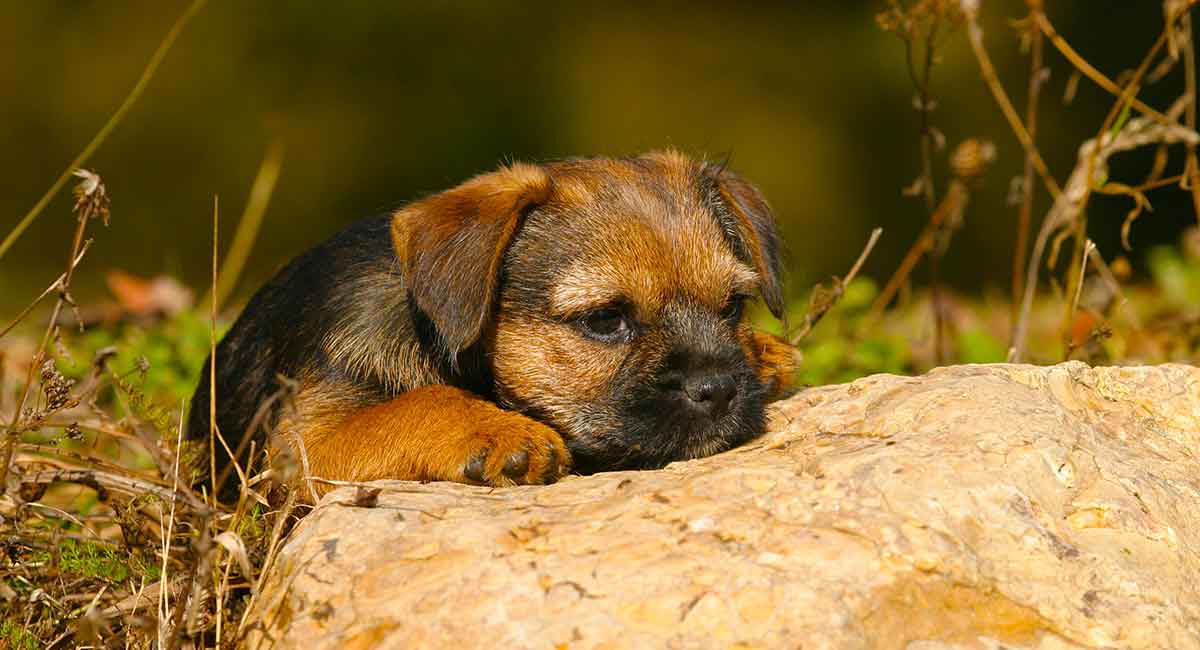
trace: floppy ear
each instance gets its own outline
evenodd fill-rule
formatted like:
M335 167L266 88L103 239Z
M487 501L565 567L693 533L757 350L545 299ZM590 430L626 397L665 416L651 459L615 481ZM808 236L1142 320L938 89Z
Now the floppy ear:
M528 208L548 200L552 182L542 167L515 162L512 166L473 178L459 186L409 205L393 214L391 230L394 248L401 265L406 286L417 307L430 318L452 357L478 339L491 315L503 256Z
M765 303L776 318L782 318L784 309L781 276L781 257L780 242L774 215L761 192L745 180L721 166L705 164L702 172L714 186L720 206L727 214L721 215L724 228L737 255L745 261L751 264L760 277L760 291ZM731 222L726 222L725 218L731 218Z

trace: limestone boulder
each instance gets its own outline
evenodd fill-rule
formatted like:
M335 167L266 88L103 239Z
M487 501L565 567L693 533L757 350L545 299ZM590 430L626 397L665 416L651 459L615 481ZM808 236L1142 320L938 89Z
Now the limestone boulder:
M872 376L850 384L812 388L773 406L770 433L741 449L656 470L571 478L553 486L488 489L460 485L387 482L374 507L356 506L354 489L333 491L300 523L278 557L252 610L244 641L252 648L481 647L530 648L1045 648L1200 648L1200 370L1187 366L1095 368L1071 362L1051 367L996 365L947 367L920 377Z

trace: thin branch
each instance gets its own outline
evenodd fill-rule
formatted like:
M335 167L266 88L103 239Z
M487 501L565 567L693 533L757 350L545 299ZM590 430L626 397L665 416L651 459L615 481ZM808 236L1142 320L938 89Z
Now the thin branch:
M965 11L968 39L984 79L1012 130L1032 160L1034 166L1051 196L1056 200L1062 192L1036 148L1032 138L1018 115L999 80L983 42L983 32L977 21L977 11Z
M842 296L845 288L852 282L873 250L883 232L882 228L877 227L872 232L866 245L844 279L834 278L834 287L822 301L814 301L813 307L807 315L800 331L792 337L790 343L794 346L809 335L814 327ZM814 298L821 289L819 284L814 290Z
M1023 272L1027 253L1032 217L1033 200L1035 195L1033 177L1035 169L1033 156L1028 149L1025 153L1022 180L1022 199L1018 215L1017 235L1012 267L1012 322L1014 327L1019 314L1017 308L1023 287ZM1040 93L1044 77L1042 50L1042 37L1040 32L1032 30L1030 34L1031 41L1030 72L1026 110L1026 122L1030 140L1036 144L1037 130L1037 111ZM1031 19L1035 21L1045 17L1040 3L1031 3Z
M1076 164L1059 199L1052 206L1043 221L1027 264L1024 291L1020 315L1015 328L1010 350L1010 361L1018 362L1023 358L1030 314L1037 287L1038 269L1051 235L1063 226L1075 223L1084 207L1084 196L1089 192L1088 169L1094 163L1093 173L1098 172L1106 173L1108 159L1115 154L1150 145L1200 143L1200 138L1195 131L1174 123L1168 126L1143 118L1134 118L1115 136L1107 131L1100 138L1087 141L1080 146ZM1178 103L1167 115L1172 115L1181 109L1182 105Z
M1089 238L1086 243L1085 252L1079 273L1075 291L1070 306L1070 311L1073 315L1077 311L1086 275L1086 269L1090 255L1095 249L1095 245Z
M83 179L75 189L77 199L73 210L77 221L71 248L62 277L62 281L57 288L58 298L45 331L28 369L23 387L7 430L0 444L0 486L5 486L16 443L19 437L21 417L34 383L34 373L44 362L46 349L57 328L57 323L64 304L75 304L69 295L70 284L83 244L83 239L88 223L94 218L108 219L108 201L107 190L99 176L86 170L78 170L72 174Z
M1074 67L1104 90L1115 96L1121 96L1123 91L1117 84L1095 68L1073 49L1056 30L1043 12L1039 11L1031 15L1040 32L1044 35ZM1170 124L1171 120L1167 116L1134 97L1131 102L1133 108L1159 122L1163 124Z
M296 506L298 490L290 489L286 492L285 501L281 509L276 515L270 539L267 546L267 553L254 584L249 602L243 612L237 628L239 636L244 635L247 630L247 621L250 614L255 608L256 601L262 596L263 592L262 586L273 565L279 549L282 545L282 538L287 522Z
M96 470L68 469L57 469L26 473L20 478L22 485L47 485L58 482L68 482L101 488L135 497L150 494L170 503L182 503L194 510L201 513L210 511L210 507L185 490L168 488L151 481Z
M157 627L159 644L160 648L166 647L170 641L164 638L164 634L170 633L170 629L165 627L170 611L169 605L168 572L168 562L172 541L176 510L176 501L171 499L171 507L169 512L168 521L162 541L162 554L161 579L163 586L159 594L159 611ZM183 421L181 416L178 427L175 462L173 473L173 491L178 493L179 461L181 456L178 452L182 445ZM176 609L182 608L182 603L177 602ZM160 531L162 529L160 513Z
M275 141L269 147L260 165L232 242L220 266L219 283L214 286L218 304L226 304L236 286L257 236L279 178L283 161L284 149L282 141ZM201 302L208 302L207 296Z
M926 225L874 302L871 309L872 315L879 316L895 296L923 255L934 247L936 231L946 222L952 220L950 215L962 213L969 198L969 192L962 182L952 182L942 200Z
M24 465L45 464L57 467L89 469L96 469L141 481L146 481L166 487L165 480L148 477L134 470L94 454L85 448L81 451L74 451L63 447L28 443L17 443L17 461Z
M1067 191L1060 197L1056 195L1054 204L1041 226L1033 252L1028 263L1021 312L1014 330L1009 361L1019 361L1023 354L1037 278L1037 269L1047 242L1055 230L1064 226L1073 226L1076 238L1075 262L1083 252L1082 242L1086 234L1086 222L1083 216L1097 172L1106 167L1107 157L1118 151L1134 148L1152 142L1183 142L1193 146L1196 140L1195 129L1175 126L1174 121L1184 104L1178 101L1166 115L1168 124L1158 123L1160 130L1156 132L1149 128L1152 123L1145 118L1137 118L1114 134L1110 129L1119 112L1135 98L1140 82L1159 50L1167 43L1175 22L1200 0L1188 0L1180 10L1167 18L1165 27L1110 111L1095 139L1085 142L1080 151L1081 158L1086 153L1086 159L1081 159L1068 182ZM1200 174L1189 156L1187 174ZM1194 103L1195 97L1186 94L1181 102ZM1200 198L1195 198L1197 211L1200 216ZM975 27L974 14L968 16L971 26ZM1135 137L1128 134L1138 122ZM1075 273L1073 263L1069 273ZM1074 278L1068 277L1068 286Z
M1141 322L1135 311L1128 306L1128 300L1115 276L1097 249L1093 246L1090 251L1090 258L1102 280L1117 299L1117 307L1127 319L1134 330L1139 332L1143 329Z
M883 230L881 227L876 227L872 232L866 245L860 255L843 280L843 284L848 285L853 281L875 246L882 234Z
M214 194L213 209L212 254L212 279L210 323L209 389L209 397L208 412L209 418L208 445L210 465L209 478L215 478L217 474L215 457L217 433L216 412L216 330L218 288L218 252L219 197ZM217 496L214 492L212 496L215 502Z
M938 235L946 228L960 223L970 196L970 187L981 178L995 157L994 146L989 142L969 139L957 146L952 158L952 169L954 176L945 194L920 235L906 254L901 263L872 305L871 310L872 317L878 317L892 300L906 281L913 268L926 253L934 249L938 241Z
M1185 93L1190 100L1186 110L1186 125L1194 131L1197 127L1197 94L1195 50L1191 16L1186 7L1180 19L1180 27L1183 35L1181 39L1185 69ZM1190 192L1196 218L1200 221L1200 161L1197 157L1196 145L1190 143L1187 147L1186 170L1186 181L1184 185Z
M45 297L56 291L60 291L65 287L66 273L64 272L19 314L2 330L0 330L0 338L2 338L18 325ZM89 239L84 242L82 247L71 266L76 266L81 262L93 240Z
M1125 117L1131 101L1136 97L1142 86L1142 81L1158 53L1167 44L1175 23L1181 13L1167 19L1165 26L1153 45L1145 55L1117 100L1110 109L1096 136L1098 142L1107 133L1113 136L1119 135L1123 125L1117 123ZM1067 286L1074 284L1076 267L1085 262L1085 243L1087 239L1087 216L1086 207L1096 180L1098 147L1093 149L1088 159L1087 170L1079 209L1070 225L1073 229L1074 246L1070 265L1068 269ZM1063 330L1069 330L1074 312L1068 305L1063 318Z

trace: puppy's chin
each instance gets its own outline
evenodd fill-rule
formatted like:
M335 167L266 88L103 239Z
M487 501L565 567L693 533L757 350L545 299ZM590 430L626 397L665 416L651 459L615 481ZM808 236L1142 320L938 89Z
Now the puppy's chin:
M639 386L615 396L609 401L582 406L567 422L549 422L560 431L572 455L573 471L582 474L613 470L656 469L675 461L703 457L731 449L762 434L765 427L765 392L752 372L736 374L737 393L729 403L727 411L715 417L698 412L683 399L653 386Z

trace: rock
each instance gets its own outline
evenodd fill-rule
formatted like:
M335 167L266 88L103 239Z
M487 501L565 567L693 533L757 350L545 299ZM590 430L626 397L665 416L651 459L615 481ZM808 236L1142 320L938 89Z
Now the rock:
M252 607L247 643L254 648L476 647L583 648L1095 648L1200 648L1200 370L1186 366L1091 368L1076 362L1050 367L998 365L945 367L921 377L872 376L847 385L813 388L775 406L769 434L744 448L650 472L623 472L568 479L554 486L489 489L450 484L385 483L374 508L355 507L352 489L333 491L294 530Z

